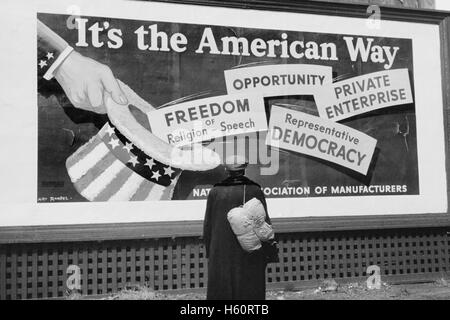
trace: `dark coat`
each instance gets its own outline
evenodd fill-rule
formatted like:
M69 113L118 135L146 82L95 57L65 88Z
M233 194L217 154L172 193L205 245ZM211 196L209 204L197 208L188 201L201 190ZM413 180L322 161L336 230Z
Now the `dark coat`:
M208 274L207 299L220 300L234 299L243 300L265 300L265 274L266 262L264 252L260 249L249 254L242 249L227 219L227 214L230 210L243 204L243 197L244 185L246 185L245 202L254 198L260 199L266 210L266 222L271 223L267 213L267 205L261 187L244 176L229 178L211 188L208 198L204 222L204 238L208 260Z

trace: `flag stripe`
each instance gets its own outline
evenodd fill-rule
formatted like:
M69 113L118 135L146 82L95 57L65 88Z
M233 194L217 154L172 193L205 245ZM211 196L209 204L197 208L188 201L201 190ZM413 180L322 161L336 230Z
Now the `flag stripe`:
M109 153L87 171L85 175L78 180L75 184L76 187L79 192L83 190L88 187L90 183L100 175L117 160L113 154Z
M149 194L145 200L145 201L154 200L160 200L162 196L165 189L169 188L171 187L166 187L159 185L155 184L153 188L151 189Z
M85 189L81 191L81 194L88 199L92 201L103 189L107 185L116 177L123 168L123 164L120 160L115 160L113 164L107 168L104 172L89 184Z
M79 148L77 150L74 154L67 159L66 163L67 167L71 167L76 164L79 160L83 158L91 152L95 147L101 143L102 143L102 141L97 134L86 143Z
M155 185L154 183L147 180L140 185L138 190L136 192L131 199L131 201L142 201L146 199L150 191L153 187Z
M128 179L133 173L132 170L130 170L126 167L124 165L122 169L115 178L106 186L104 186L104 189L96 196L94 200L97 201L106 201L119 191L122 186Z
M162 197L161 195L161 200L170 200L172 197L173 191L177 182L179 176L178 176L174 178L171 185L166 188L163 192Z
M102 143L100 143L88 154L77 162L73 166L68 168L68 172L71 177L72 181L76 181L78 180L89 171L89 169L101 160L105 155L109 153L109 149Z
M109 201L127 201L131 199L134 194L135 194L139 187L144 181L144 180L140 175L133 173L122 186L118 192L114 194L110 199L109 197Z

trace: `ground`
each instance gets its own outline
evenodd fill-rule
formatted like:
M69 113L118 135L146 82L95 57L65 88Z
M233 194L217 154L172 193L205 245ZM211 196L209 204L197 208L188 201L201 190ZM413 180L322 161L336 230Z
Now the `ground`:
M339 285L333 281L324 282L320 287L309 289L297 290L294 288L286 288L285 290L273 291L268 291L266 296L268 300L450 300L450 280L440 279L434 282L423 283L392 285L385 283L382 284L380 289L368 289L366 283L352 283ZM99 298L109 300L205 300L205 293L166 293L156 292L147 287L136 287L127 289L115 294ZM86 298L75 294L71 294L68 299L75 299Z

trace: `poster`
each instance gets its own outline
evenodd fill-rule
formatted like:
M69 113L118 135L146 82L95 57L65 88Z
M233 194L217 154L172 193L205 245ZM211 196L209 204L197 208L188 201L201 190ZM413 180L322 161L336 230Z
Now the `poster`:
M67 15L38 14L38 19L51 29L61 33L81 54L105 62L107 67L121 72L120 79L127 88L127 100L140 98L150 104L151 111L143 111L133 105L137 123L147 122L148 131L164 142L168 148L196 145L213 150L222 163L234 150L249 159L248 177L259 182L268 198L297 198L321 196L402 195L419 194L416 117L415 106L412 92L414 75L412 41L407 39L366 37L280 30L267 30L203 25L86 17L76 18L73 22L79 29L67 29ZM224 167L205 164L205 168L178 168L162 163L158 155L149 158L144 151L136 146L143 138L133 132L128 137L114 126L115 115L97 113L74 107L55 82L39 78L38 105L38 202L65 201L105 201L182 200L205 199L210 188L225 177ZM336 121L341 132L346 130L359 138L361 147L368 149L363 164L352 166L347 156L328 148L326 157L284 144L277 146L265 142L268 129L267 119L287 110L302 115L312 123L329 120ZM338 105L358 98L367 100L365 108L355 105L345 108ZM48 118L49 114L65 122L62 131ZM277 122L276 130L289 130L290 123ZM329 185L329 194L317 194L314 189ZM91 125L90 129L82 131L75 126L76 122ZM62 136L73 141L72 145L62 140ZM234 138L247 143L244 148ZM160 167L146 163L159 161ZM58 159L45 157L58 153ZM273 167L271 172L260 167ZM127 143L135 149L126 150ZM51 103L45 95L55 99ZM177 181L166 182L176 176ZM233 148L224 148L229 143Z
M240 9L202 8L205 17L195 18L193 13L197 7L156 3L138 3L126 8L88 9L78 15L71 15L61 9L47 7L44 2L29 14L36 21L33 55L35 78L35 156L27 165L36 175L27 182L36 192L29 192L26 201L32 208L16 210L38 222L38 211L54 212L61 205L72 210L101 208L99 222L105 222L114 202L114 222L153 220L160 221L200 220L209 190L227 176L222 161L236 152L249 160L246 176L260 184L277 217L426 213L446 211L446 187L444 143L439 63L426 57L427 47L438 45L438 35L432 27L412 35L407 32L407 23L391 22L399 27L392 33L386 28L361 32L344 22L335 29L298 21L299 16L310 22L318 18L300 14L277 13L278 21L262 22L267 12L246 12L249 21L229 18ZM121 218L119 210L135 208L136 217ZM213 21L206 13L220 12L220 18ZM367 201L380 205L366 210ZM295 213L295 204L308 209ZM144 214L147 208L156 213L149 217ZM141 12L145 7L155 9L150 13ZM68 222L83 222L82 216ZM186 17L182 16L183 8L189 9ZM330 208L323 201L336 204ZM322 21L335 19L321 16ZM167 208L167 215L159 212Z

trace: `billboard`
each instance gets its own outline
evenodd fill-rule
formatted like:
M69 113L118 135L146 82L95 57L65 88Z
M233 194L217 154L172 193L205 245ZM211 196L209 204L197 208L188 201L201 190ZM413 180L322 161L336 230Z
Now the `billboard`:
M156 3L116 3L113 7L101 9L80 5L78 14L68 14L66 7L43 1L36 7L16 14L33 17L24 41L30 39L27 50L17 49L28 65L20 65L21 74L33 79L19 88L24 95L13 92L27 108L4 107L0 122L5 151L16 153L23 170L11 172L10 157L3 157L3 178L0 205L16 214L0 218L2 226L157 221L202 220L209 189L227 176L222 162L227 156L238 153L249 160L247 176L261 185L273 218L331 217L350 215L379 215L447 212L444 127L438 27L385 21L380 28L369 28L363 20L278 12L273 19L266 19L267 12ZM25 118L25 130L10 119ZM2 88L11 87L2 79ZM12 106L20 103L11 98Z

